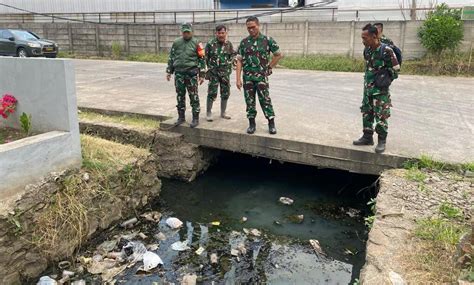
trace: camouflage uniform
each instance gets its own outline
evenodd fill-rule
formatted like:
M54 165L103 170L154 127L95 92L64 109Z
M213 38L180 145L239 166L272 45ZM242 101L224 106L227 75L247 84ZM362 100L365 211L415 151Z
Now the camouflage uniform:
M171 49L166 72L169 74L175 74L175 84L177 96L177 107L178 111L184 111L186 107L185 101L186 91L187 89L190 99L190 103L192 108L192 112L198 114L200 111L200 104L198 94L198 77L205 77L205 68L204 49L201 43L197 39L193 38L186 40L182 38L178 38L174 42Z
M208 92L208 100L215 101L218 92L218 88L220 84L220 87L221 100L227 100L230 95L230 75L232 71L232 66L235 56L235 52L232 43L228 41L221 43L217 38L213 38L207 43L205 51L206 55L206 62L208 70L207 73L207 78L209 79Z
M270 54L278 55L280 53L278 44L270 37L261 34L255 39L250 36L241 41L238 51L238 57L242 60L243 80L244 95L247 106L247 118L251 119L255 117L257 113L256 108L256 93L258 93L258 97L264 114L267 119L273 119L275 115L269 94L268 75L271 75L271 69L268 68L270 61Z
M384 35L382 35L381 39L380 37L380 42L389 46L394 46L394 44L392 40Z
M396 57L393 51L389 46L385 46L383 54L381 52L381 44L377 49L373 50L369 48L365 48L364 53L364 57L366 61L366 65L364 79L364 90L361 111L363 115L363 125L364 133L373 133L374 127L374 120L376 125L375 130L380 137L384 138L387 136L388 128L388 119L390 116L390 107L392 107L389 89L388 87L382 89L375 86L375 76L378 70L385 68L388 69L393 79L398 78L399 65Z

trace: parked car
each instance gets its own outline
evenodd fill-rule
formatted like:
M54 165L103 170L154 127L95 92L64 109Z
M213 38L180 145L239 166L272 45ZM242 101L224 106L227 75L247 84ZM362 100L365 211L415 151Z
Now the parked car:
M13 29L0 29L0 55L22 57L41 57L56 58L58 51L58 46L55 42L45 39L40 38L39 36L30 31Z

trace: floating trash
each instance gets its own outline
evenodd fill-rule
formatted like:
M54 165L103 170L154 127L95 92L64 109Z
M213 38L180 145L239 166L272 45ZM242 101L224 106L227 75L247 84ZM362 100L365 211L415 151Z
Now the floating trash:
M37 283L37 285L56 285L58 284L57 281L48 276L42 276Z
M163 265L164 264L161 258L155 253L148 251L143 255L143 261L144 265L143 266L143 270L148 272L149 271L155 268L159 265Z
M218 263L218 255L216 253L212 253L210 256L210 263L213 265L217 265Z
M182 279L181 285L195 285L197 281L197 275L195 274L185 274L187 275L183 276L183 281Z
M176 218L172 217L171 217L166 220L166 224L171 228L173 229L177 229L183 226L183 222Z
M143 259L143 255L147 252L147 250L144 244L140 242L134 241L127 243L122 249L122 254L124 254L129 262L134 263Z
M253 229L249 231L250 234L256 237L260 237L261 236L261 232L260 231L256 229Z
M141 215L145 220L152 222L159 222L162 216L162 214L160 212L156 211L151 211L153 212L148 212Z
M173 250L178 251L184 251L190 249L189 245L188 247L188 242L186 239L184 242L178 241L172 244L171 247Z
M132 218L120 224L120 226L125 228L129 228L133 227L134 224L138 222L138 220L135 216L134 218Z
M285 205L292 205L294 202L295 201L290 198L286 197L280 197L279 200L279 202Z
M198 255L201 255L205 250L205 248L201 247L200 247L194 252Z
M317 254L319 255L326 256L326 255L323 251L318 240L309 240L309 242L313 249L316 253Z
M154 235L155 238L161 241L163 241L167 239L165 235L161 232L157 233L159 234Z

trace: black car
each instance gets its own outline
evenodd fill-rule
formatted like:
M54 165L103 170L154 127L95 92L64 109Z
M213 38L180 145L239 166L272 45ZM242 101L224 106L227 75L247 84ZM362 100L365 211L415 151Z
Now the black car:
M50 58L54 58L57 56L58 46L55 42L41 38L37 35L29 31L12 29L0 29L0 55L23 57L40 57L42 56Z

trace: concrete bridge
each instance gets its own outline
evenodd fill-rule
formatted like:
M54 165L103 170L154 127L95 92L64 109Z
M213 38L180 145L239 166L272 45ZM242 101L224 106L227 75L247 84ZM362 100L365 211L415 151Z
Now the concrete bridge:
M196 129L190 129L188 124L169 130L183 134L188 141L199 145L265 157L276 160L347 170L360 173L377 174L388 168L400 167L407 158L429 155L436 159L454 163L474 161L474 97L472 93L473 80L469 78L433 77L403 75L392 85L392 99L393 107L386 153L381 155L375 154L372 147L352 147L352 140L361 135L361 117L359 109L362 93L362 73L350 73L302 71L276 69L270 80L271 95L275 107L278 134L272 137L268 133L266 122L258 107L257 132L253 135L246 135L247 120L245 116L245 105L242 93L232 86L228 112L233 120L223 120L217 117L212 123L204 120L206 86L200 86L200 93L202 113L200 126ZM165 65L158 64L106 61L76 60L78 106L168 117L176 117L174 84L165 80ZM171 120L162 123L163 129L171 126ZM219 111L219 98L214 107L215 111ZM188 123L191 114L188 107Z

